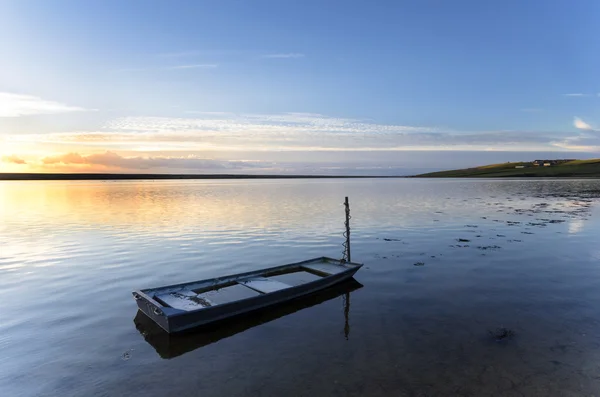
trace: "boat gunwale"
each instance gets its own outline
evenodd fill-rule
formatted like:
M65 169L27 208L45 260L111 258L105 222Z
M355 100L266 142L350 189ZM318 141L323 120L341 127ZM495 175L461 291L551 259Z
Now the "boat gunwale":
M340 276L349 273L356 273L364 264L352 262L344 262L341 260L323 256L299 262L288 264L231 275L189 282L170 285L162 287L150 288L133 291L132 293L136 299L142 298L162 311L167 319L175 317L184 316L203 311L209 313L211 309L227 307L229 305L249 301L266 296L275 296L282 291L288 291L292 289L319 284L333 277ZM348 265L352 266L341 272L324 276L319 279L281 290L261 294L220 304L215 306L202 307L192 310L184 310L166 306L156 300L151 296L147 294L150 292L167 290L171 289L180 290L190 285L214 282L215 287L221 284L224 284L247 277L257 276L265 273L297 267L299 268L303 266L315 262L333 262L344 266Z

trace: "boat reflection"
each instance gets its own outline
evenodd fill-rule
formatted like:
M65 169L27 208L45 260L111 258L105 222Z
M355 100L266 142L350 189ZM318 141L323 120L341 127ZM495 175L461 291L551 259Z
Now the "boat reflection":
M349 316L350 304L350 293L364 286L354 279L344 282L313 294L274 306L242 315L190 331L178 334L169 334L157 325L142 312L138 311L133 321L137 329L147 342L154 347L161 358L170 359L216 342L257 326L310 307L314 306L343 295L344 309L344 335L347 340L350 332Z

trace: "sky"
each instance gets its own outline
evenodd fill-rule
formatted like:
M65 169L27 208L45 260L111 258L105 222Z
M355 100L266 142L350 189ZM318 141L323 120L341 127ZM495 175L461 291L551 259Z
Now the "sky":
M600 2L595 0L515 1L444 0L396 1L286 1L40 0L0 0L0 172L84 172L402 174L539 158L600 158Z

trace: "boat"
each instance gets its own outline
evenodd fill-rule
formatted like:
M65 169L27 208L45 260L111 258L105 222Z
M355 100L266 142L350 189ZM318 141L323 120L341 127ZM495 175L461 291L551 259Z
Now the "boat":
M320 291L286 302L243 314L221 321L192 329L185 332L170 334L160 327L141 311L138 311L133 321L137 330L144 338L146 342L152 346L162 359L171 359L230 337L258 326L311 307L315 306L342 296L344 297L344 305L343 309L344 319L343 333L345 338L349 339L350 327L349 319L350 305L350 294L364 286L353 278Z
M301 262L233 275L187 283L134 291L133 295L140 310L168 333L175 333L283 302L304 296L326 288L353 277L362 265L355 263L325 257L321 257Z
M153 288L138 290L132 293L140 311L168 333L176 333L291 300L316 292L351 278L364 265L351 262L350 249L349 205L347 196L344 203L346 210L344 257L340 259L321 257L290 264L221 277Z

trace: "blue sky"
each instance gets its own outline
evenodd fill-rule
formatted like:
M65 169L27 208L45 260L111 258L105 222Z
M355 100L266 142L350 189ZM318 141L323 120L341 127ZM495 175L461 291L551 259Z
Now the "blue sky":
M442 168L460 167L485 162L485 153L495 160L504 152L522 152L522 159L529 159L529 152L554 156L589 157L599 150L600 102L600 53L598 49L600 2L590 0L564 1L105 1L4 0L0 8L0 80L0 170L95 170L171 172L196 172L213 170L294 172L299 169L318 169L325 163L351 172L376 166L379 158L386 169L424 168L423 162ZM436 151L457 151L441 161Z

